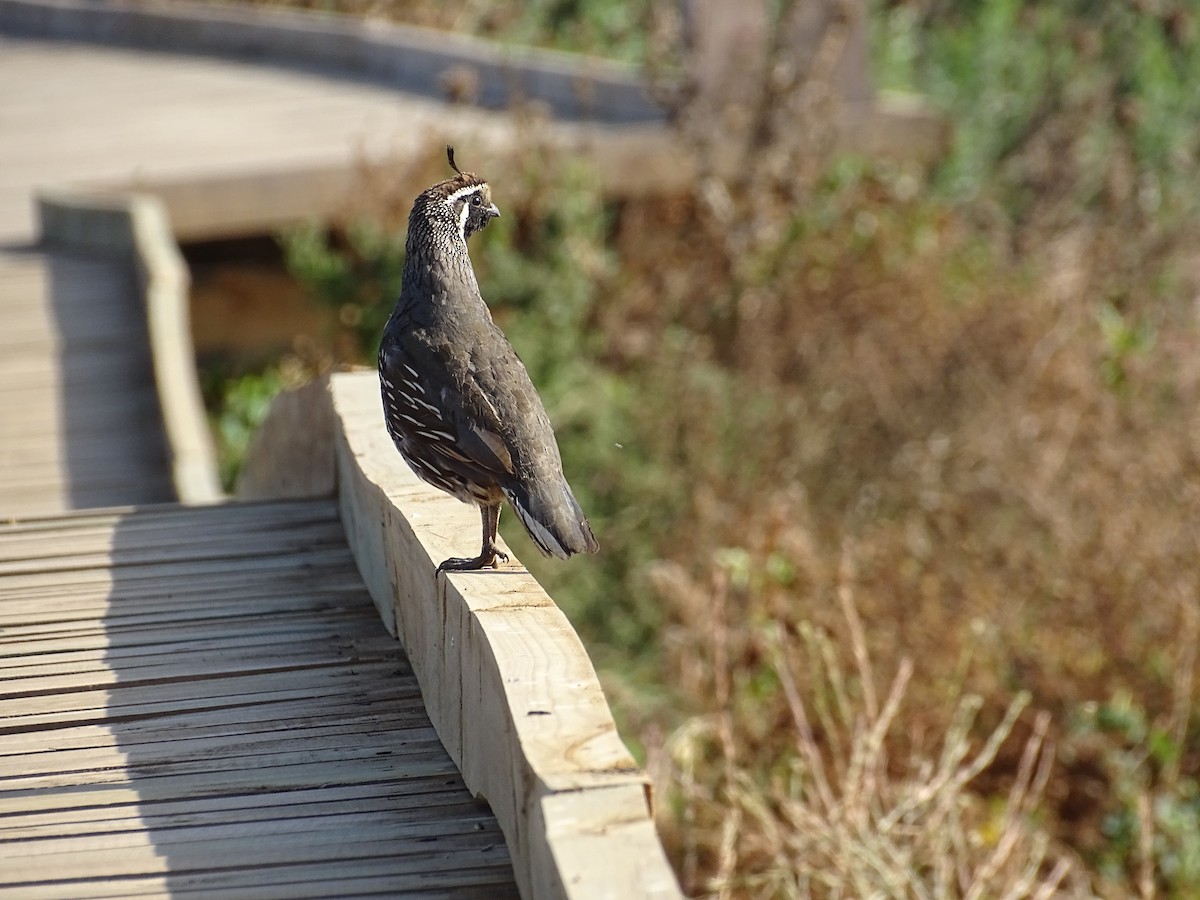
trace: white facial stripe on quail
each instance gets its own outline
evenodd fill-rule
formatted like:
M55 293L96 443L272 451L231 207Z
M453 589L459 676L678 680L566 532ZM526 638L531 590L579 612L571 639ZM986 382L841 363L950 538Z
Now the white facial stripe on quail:
M458 224L460 234L464 239L466 238L465 231L467 221L470 215L470 204L464 204L461 211L460 211Z
M452 205L459 199L481 190L484 185L478 184L462 187L446 197L446 203Z

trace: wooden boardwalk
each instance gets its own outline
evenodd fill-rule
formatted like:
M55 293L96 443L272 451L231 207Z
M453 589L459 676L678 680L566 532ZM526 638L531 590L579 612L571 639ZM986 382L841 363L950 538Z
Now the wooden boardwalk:
M395 896L504 898L517 895L505 841L487 805L472 798L429 722L413 672L398 643L386 634L354 565L332 500L98 511L39 518L0 528L0 896L22 898L173 896L221 898Z

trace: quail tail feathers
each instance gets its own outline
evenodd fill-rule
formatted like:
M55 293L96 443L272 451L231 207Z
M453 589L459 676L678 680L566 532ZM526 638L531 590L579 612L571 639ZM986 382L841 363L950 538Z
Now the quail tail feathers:
M544 482L520 483L504 490L504 494L530 536L545 555L564 559L576 553L595 553L598 549L598 544L584 513L565 479L560 479L557 484Z

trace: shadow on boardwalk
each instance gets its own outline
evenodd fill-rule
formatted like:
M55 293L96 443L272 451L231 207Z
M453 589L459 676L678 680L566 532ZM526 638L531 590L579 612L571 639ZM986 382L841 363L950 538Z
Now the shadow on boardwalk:
M113 256L52 252L45 255L48 298L57 336L55 355L58 376L59 444L64 470L64 498L69 508L79 509L118 505L170 502L175 498L149 348L145 317L130 261Z
M165 887L171 896L255 897L428 896L498 898L517 896L505 841L486 803L472 798L428 721L412 671L397 642L385 633L349 554L334 501L227 504L199 509L150 508L122 517L113 534L112 578L103 625L106 665L116 679L102 714L124 762L124 771L99 771L87 803L111 833L94 863L116 895L131 896Z

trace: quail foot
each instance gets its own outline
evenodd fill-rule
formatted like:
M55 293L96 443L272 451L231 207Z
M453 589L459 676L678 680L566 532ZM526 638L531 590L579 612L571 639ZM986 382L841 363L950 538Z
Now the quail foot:
M446 148L455 177L434 185L417 197L409 218L401 295L384 329L378 359L385 423L396 448L418 477L465 502L480 506L483 543L478 557L443 560L437 571L482 569L508 559L495 545L502 501L507 500L542 553L562 558L599 549L596 539L563 473L560 454L549 418L524 366L491 315L481 295L467 249L468 238L500 215L486 181L455 166L453 148Z

